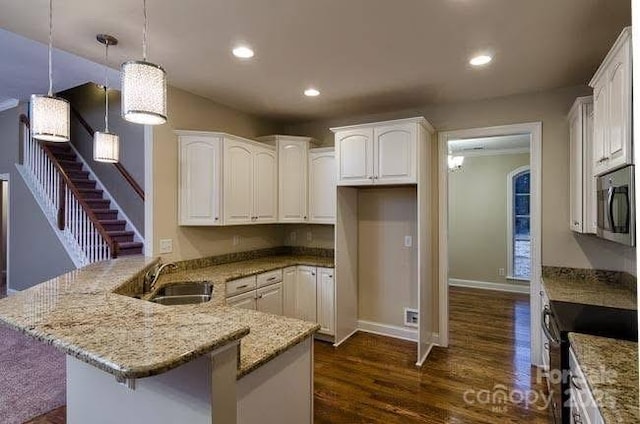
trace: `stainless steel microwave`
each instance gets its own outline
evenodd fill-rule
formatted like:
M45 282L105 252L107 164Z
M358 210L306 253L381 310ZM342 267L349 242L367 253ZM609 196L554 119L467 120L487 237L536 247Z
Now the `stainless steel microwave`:
M597 182L597 235L602 238L629 246L635 246L635 202L634 165L629 165L625 167L598 177Z

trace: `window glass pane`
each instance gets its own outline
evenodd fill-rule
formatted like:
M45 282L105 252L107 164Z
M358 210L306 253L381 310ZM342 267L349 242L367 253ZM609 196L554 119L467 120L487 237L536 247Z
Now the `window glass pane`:
M519 175L515 178L515 192L518 193L529 193L530 187L530 174L528 171Z
M530 195L515 195L515 215L530 215Z
M530 235L530 217L516 217L515 220L515 232L514 230L515 239L528 239Z

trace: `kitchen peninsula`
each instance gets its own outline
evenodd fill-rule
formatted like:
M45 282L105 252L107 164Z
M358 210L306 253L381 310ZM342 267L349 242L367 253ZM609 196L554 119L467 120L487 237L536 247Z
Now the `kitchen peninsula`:
M333 258L308 256L279 255L237 259L230 264L204 260L179 262L177 271L161 276L154 291L178 281L207 280L213 284L212 301L196 305L164 306L144 300L151 294L142 292L144 274L160 261L152 258L132 257L93 264L43 283L0 301L0 321L67 354L67 423L91 422L112 423L118 422L195 423L313 422L313 335L321 326L311 322L225 306L225 285L227 281L293 265L333 267Z

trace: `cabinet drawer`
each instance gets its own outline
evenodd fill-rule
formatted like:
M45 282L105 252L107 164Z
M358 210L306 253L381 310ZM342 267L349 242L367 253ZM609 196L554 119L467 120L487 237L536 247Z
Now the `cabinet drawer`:
M227 305L229 306L246 309L256 310L256 293L254 289L253 291L230 297L226 298Z
M257 275L257 287L261 287L277 283L283 281L283 276L282 269L272 271L268 272Z
M226 282L226 296L228 297L247 292L256 289L256 276L251 276L240 279Z
M603 424L604 421L598 409L596 402L585 377L578 363L572 348L570 350L570 373L571 397L570 401L571 407L571 420L575 420L576 424L580 423L585 424Z

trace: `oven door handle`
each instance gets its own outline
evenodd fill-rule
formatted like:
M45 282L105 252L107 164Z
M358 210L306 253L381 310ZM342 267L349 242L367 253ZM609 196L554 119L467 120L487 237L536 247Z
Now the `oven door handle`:
M614 206L613 201L615 193L615 190L613 186L608 187L607 206L607 211L609 220L609 224L611 231L615 233L616 232L616 228L614 220Z
M548 306L545 306L542 312L541 321L541 325L544 333L550 342L556 345L560 344L560 338L553 335L550 328L553 319L552 314ZM550 324L547 327L547 322ZM547 318L549 318L548 322Z

